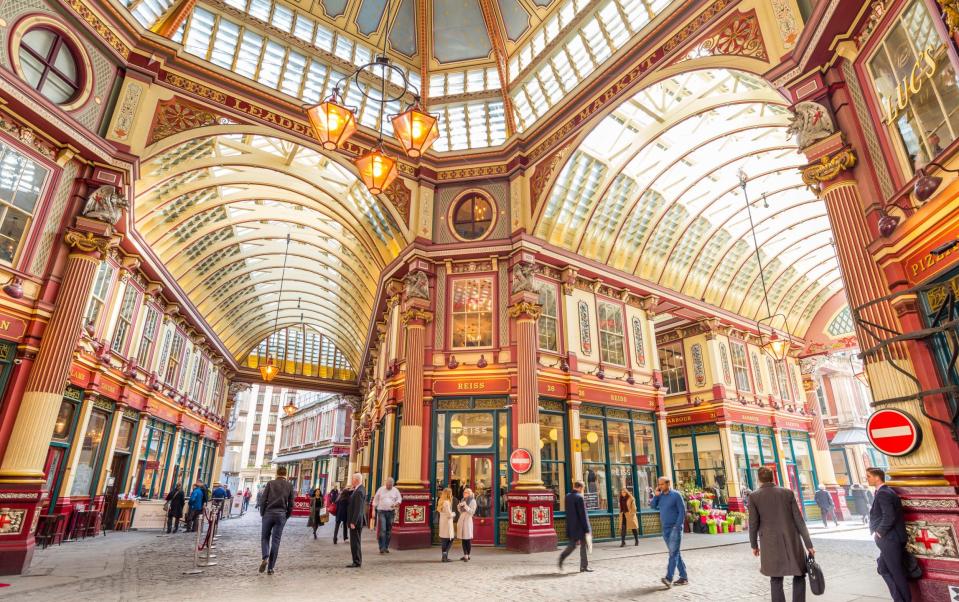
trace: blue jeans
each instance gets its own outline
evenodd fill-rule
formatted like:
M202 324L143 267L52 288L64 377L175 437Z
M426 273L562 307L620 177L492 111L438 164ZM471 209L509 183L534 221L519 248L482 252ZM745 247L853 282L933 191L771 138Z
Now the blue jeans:
M687 579L687 574L685 565L681 557L680 551L683 529L683 523L664 528L663 537L668 549L669 554L666 578L672 582L674 572L678 567L679 577L683 579Z
M383 511L377 510L377 538L380 551L387 550L389 547L394 516L394 511Z
M287 519L285 512L279 512L271 511L265 513L262 518L261 537L262 559L268 559L268 569L273 571L277 558L283 530Z

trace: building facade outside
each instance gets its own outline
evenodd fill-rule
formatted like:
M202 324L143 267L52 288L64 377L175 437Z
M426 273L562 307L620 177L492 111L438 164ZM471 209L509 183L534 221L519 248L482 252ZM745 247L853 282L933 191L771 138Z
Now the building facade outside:
M296 396L294 413L285 415L281 418L282 430L278 452L274 459L275 466L285 466L297 496L301 498L309 495L314 489L319 488L325 493L334 488L340 489L348 485L349 472L350 434L354 399L334 394L301 392Z
M235 424L227 436L227 455L224 460L223 475L233 491L243 491L247 488L254 492L260 487L275 477L275 460L279 448L278 443L282 435L282 425L283 407L293 390L261 384L254 384L237 396Z

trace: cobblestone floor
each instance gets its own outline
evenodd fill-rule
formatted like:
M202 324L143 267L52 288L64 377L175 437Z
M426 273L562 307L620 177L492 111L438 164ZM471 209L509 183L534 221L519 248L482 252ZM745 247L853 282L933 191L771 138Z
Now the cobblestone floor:
M272 576L257 574L259 517L250 512L243 517L223 522L214 565L198 575L184 575L192 566L192 535L159 536L155 532L119 533L38 551L29 575L0 579L10 586L0 589L0 599L33 600L277 600L301 599L305 596L357 600L507 600L511 601L556 600L639 600L653 602L679 600L769 600L768 581L758 573L758 560L751 556L743 534L685 536L683 556L690 572L690 585L666 591L659 582L665 568L664 544L658 539L640 540L640 545L620 548L618 542L596 544L590 563L596 572L581 575L576 569L576 558L571 558L564 575L557 572L557 552L523 555L492 548L474 548L472 562L440 564L438 548L378 555L374 540L366 537L363 569L345 569L350 560L348 545L332 545L332 525L324 526L315 541L302 519L291 519L286 528L276 574ZM876 549L861 526L851 522L833 530L813 529L816 548L827 579L827 595L808 598L824 602L876 601L889 599L875 568Z

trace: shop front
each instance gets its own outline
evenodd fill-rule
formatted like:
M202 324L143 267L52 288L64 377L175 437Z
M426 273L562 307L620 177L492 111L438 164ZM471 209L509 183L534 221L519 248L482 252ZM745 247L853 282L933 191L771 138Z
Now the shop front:
M726 468L723 452L719 427L714 424L674 427L669 429L670 449L673 466L673 478L676 489L691 491L701 490L714 496L714 505L722 509L728 507L729 497Z
M127 491L127 483L132 453L139 421L139 412L126 408L117 416L120 422L118 426L114 450L104 488L104 510L103 521L106 529L114 529L117 515L117 505L120 495Z

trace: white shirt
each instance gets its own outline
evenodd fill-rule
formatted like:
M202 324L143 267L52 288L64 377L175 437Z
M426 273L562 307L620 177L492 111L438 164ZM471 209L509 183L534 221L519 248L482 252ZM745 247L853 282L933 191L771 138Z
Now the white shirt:
M399 505L402 500L402 496L399 490L395 486L389 490L385 486L381 486L375 494L373 502L374 506L377 511L388 511L393 509Z

